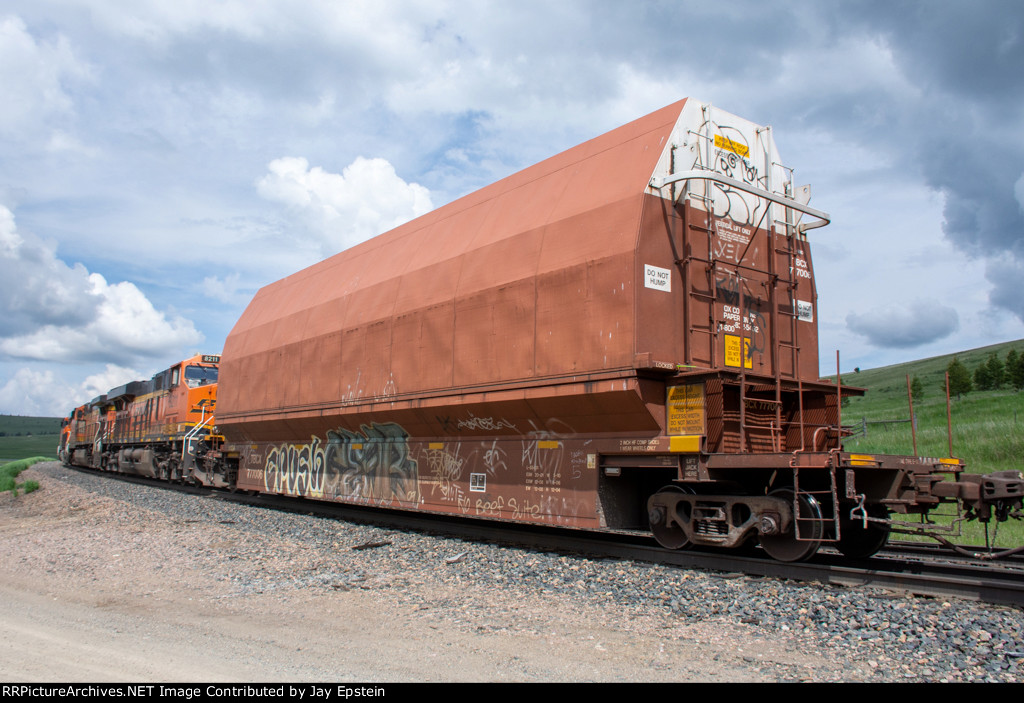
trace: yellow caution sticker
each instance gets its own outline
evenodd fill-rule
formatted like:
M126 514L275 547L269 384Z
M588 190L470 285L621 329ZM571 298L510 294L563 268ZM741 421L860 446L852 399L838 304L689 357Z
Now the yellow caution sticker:
M699 435L705 433L705 406L704 383L695 383L668 387L666 402L668 435Z
M750 339L746 338L742 338L742 346L740 336L730 335L725 335L725 342L724 349L726 366L738 368L742 366L748 369L752 369L752 355L750 351Z
M714 142L716 148L724 149L745 157L749 156L749 148L745 145L720 135L715 135Z

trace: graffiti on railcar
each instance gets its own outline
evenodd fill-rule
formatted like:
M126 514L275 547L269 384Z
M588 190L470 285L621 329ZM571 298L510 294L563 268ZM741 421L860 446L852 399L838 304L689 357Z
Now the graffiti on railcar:
M562 489L565 454L564 440L575 437L575 430L557 418L550 418L544 428L539 428L531 422L532 430L527 433L528 439L521 441L522 451L521 457L524 474L524 490L531 492L541 492L560 493Z
M421 494L431 500L451 504L462 514L470 513L483 517L501 517L571 524L589 509L576 496L588 459L586 448L578 444L573 428L555 417L542 424L531 421L526 436L515 440L488 439L477 442L432 442L421 447L417 455L422 470ZM513 494L524 490L528 495L509 495L510 487ZM565 444L571 440L571 448Z
M750 227L738 225L728 219L715 219L715 236L712 242L715 259L733 264L739 264L745 261L756 268L760 251L757 241L753 239L753 229Z
M482 458L483 463L486 468L489 475L495 476L499 470L504 471L508 471L507 462L507 454L506 450L500 447L497 440L493 440L489 448L484 442L484 450Z
M581 449L571 451L569 461L572 473L570 479L574 481L583 477L583 468L587 466L587 458L585 450Z
M477 502L477 514L489 514L485 511L498 509L506 511L508 517L518 520L542 520L549 523L569 525L576 524L579 518L586 515L589 511L587 504L582 499L549 495L534 497L518 498L514 497L507 499L500 497L491 503Z
M375 504L386 504L397 501L415 504L419 501L418 482L418 464L409 451L408 433L396 423L362 425L359 433L341 429L328 431L326 442L314 436L309 444L285 444L272 447L268 450L263 478L265 490L269 492L318 498L340 497Z
M562 462L564 451L560 442L556 440L537 440L524 441L522 457L524 473L524 487L526 491L542 492L546 491L557 492L561 491L562 477Z
M514 519L528 519L539 520L549 516L544 514L541 504L527 498L522 499L514 497L507 498L500 495L493 499L476 499L474 506L474 515L488 517L510 517Z
M508 502L508 508L511 513L513 519L523 520L524 519L539 519L543 516L540 504L534 502L530 499L526 498L519 500L512 498Z
M499 431L505 428L518 431L517 426L505 418L483 417L477 417L470 412L468 419L459 420L457 425L458 429L480 430L493 431Z
M393 500L415 503L419 501L418 476L418 464L411 454L408 442L409 434L398 423L373 423L361 426L360 432L339 429L328 432L328 443L325 451L328 486L336 495L376 502L389 502Z
M503 496L498 496L495 500L479 499L476 500L474 508L474 514L478 516L500 517L505 507L505 501Z
M762 177L757 166L749 159L752 155L749 143L741 130L715 121L710 126L706 121L701 130L712 127L714 134L714 148L711 155L713 163L701 165L712 169L728 177L752 186L763 186ZM726 217L739 224L754 225L762 218L765 205L757 198L722 183L713 183L714 199L714 214L719 217ZM703 162L703 154L698 152L698 161Z
M471 501L464 493L460 482L462 478L463 467L466 462L460 455L461 443L438 443L428 445L423 451L430 477L431 491L432 496L439 493L442 500L456 503L463 513L469 512Z
M314 436L309 444L286 444L269 448L263 475L264 489L275 493L293 495L303 495L318 498L324 497L324 454L320 438Z
M534 516L538 515L544 515L556 524L574 524L579 516L587 513L587 506L584 501L573 496L570 491L566 494L558 495L546 494L532 499L538 502L532 503L528 500L523 502L534 512Z

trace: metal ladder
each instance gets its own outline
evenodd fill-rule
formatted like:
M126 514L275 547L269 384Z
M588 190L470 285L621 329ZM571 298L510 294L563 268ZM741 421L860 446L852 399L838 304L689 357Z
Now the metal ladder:
M818 540L828 533L830 527L834 536L839 536L839 511L836 472L831 453L824 466L800 466L793 462L794 502L793 506L794 524L794 533L797 540L806 541ZM805 497L818 504L826 513L820 516L806 516L800 509L801 497ZM804 478L804 483L818 484L827 483L827 486L811 490L801 489L801 473Z

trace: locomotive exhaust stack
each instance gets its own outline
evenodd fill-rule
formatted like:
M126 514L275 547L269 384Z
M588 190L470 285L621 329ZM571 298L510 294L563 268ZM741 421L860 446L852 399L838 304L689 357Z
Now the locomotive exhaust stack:
M829 224L830 215L809 205L810 186L797 186L778 152L770 129L688 98L597 137L259 290L233 329L216 364L190 359L132 390L124 386L74 411L60 454L74 463L260 492L419 511L594 529L649 530L668 549L702 545L733 549L756 541L774 559L797 562L829 544L851 557L871 556L898 530L947 534L927 519L941 505L982 520L1022 517L1020 475L972 476L958 459L858 454L842 450L841 398L862 393L819 379L817 292L808 233Z

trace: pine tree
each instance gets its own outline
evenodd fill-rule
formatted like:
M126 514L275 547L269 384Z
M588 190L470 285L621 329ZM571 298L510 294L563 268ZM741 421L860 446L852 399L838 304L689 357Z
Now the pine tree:
M923 396L923 384L919 378L916 375L912 377L910 387L911 391L911 395L914 400L920 400Z
M1024 354L1019 354L1012 348L1007 355L1006 366L1007 380L1011 387L1018 391L1024 388Z
M987 363L983 362L976 369L973 376L973 384L975 389L979 391L986 391L992 389L992 379L991 372Z
M949 378L949 391L951 395L955 395L959 399L962 394L969 393L972 389L971 375L965 366L955 356L953 360L948 366L947 370Z
M999 390L1006 381L1005 368L1003 362L998 357L996 352L992 352L989 357L986 363L991 380L992 389Z

